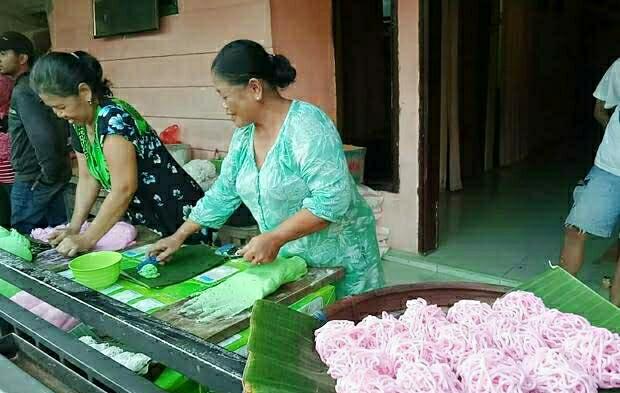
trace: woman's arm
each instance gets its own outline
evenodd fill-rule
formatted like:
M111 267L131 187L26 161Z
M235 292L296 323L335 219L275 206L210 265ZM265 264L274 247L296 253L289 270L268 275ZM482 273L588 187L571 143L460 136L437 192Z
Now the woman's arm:
M183 244L190 236L199 231L202 227L201 225L189 219L184 222L184 224L172 235L160 240L151 247L149 251L149 255L156 256L159 261L167 261Z
M82 225L87 219L100 191L101 187L98 181L92 176L88 170L85 156L83 154L77 153L79 175L75 198L74 209L69 228L76 229L78 234Z
M71 256L91 248L112 228L125 213L137 189L138 184L137 167L137 160L134 145L121 136L115 135L108 135L105 140L103 150L110 174L111 184L111 190L105 199L95 219L86 232L81 235L69 236L58 245L57 249L60 253Z
M134 145L122 137L117 135L108 135L105 140L103 150L110 174L111 184L111 190L105 199L95 219L92 224L83 235L95 243L109 231L125 214L129 206L138 187L137 160Z
M220 174L214 184L196 204L185 223L172 235L160 240L149 249L149 255L156 256L159 261L166 261L175 252L179 249L186 239L204 227L215 228L220 228L241 203L236 187L236 181L239 163L239 150L248 144L247 133L238 130L233 136L229 150L229 154L225 157Z
M75 197L73 213L69 226L65 231L60 231L53 233L50 237L49 241L51 245L56 246L68 235L79 235L82 224L86 221L99 193L101 187L99 183L89 172L87 166L85 156L80 153L76 153L77 157L79 174L78 181L75 193Z
M329 225L328 221L316 216L306 209L303 209L278 226L275 230L262 234L251 239L249 243L239 252L247 261L254 263L265 263L272 262L277 256L281 247L289 242L322 230Z

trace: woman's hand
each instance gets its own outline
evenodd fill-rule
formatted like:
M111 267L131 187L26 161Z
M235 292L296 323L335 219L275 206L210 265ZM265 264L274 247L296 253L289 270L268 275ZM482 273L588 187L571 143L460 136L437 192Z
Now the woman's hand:
M64 237L56 247L56 251L65 256L72 257L76 255L80 252L87 251L94 247L96 242L83 235L65 235Z
M164 262L168 261L173 254L180 249L183 244L183 240L173 235L165 238L160 239L160 240L150 247L148 255L152 256L156 256L159 262Z
M67 227L67 228L54 231L49 237L48 240L49 244L53 246L54 247L58 246L66 237L74 235L78 235L80 231L72 228L71 227Z
M239 251L239 255L243 257L247 261L253 264L261 264L270 263L274 261L278 255L279 252L284 243L272 232L267 232L251 239L248 244Z

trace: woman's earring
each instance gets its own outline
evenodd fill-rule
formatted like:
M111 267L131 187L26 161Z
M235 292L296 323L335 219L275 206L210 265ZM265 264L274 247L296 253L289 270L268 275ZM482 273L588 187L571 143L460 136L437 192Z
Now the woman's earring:
M89 105L92 105L92 99L89 99L88 102Z

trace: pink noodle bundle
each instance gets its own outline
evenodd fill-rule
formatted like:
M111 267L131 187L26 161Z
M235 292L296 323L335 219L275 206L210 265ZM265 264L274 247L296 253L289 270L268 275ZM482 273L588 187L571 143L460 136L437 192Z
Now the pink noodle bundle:
M434 343L434 348L441 354L447 357L446 362L456 369L464 359L473 352L487 347L488 340L478 340L482 335L474 337L470 329L466 326L454 324L439 326Z
M593 327L592 328L578 332L564 343L563 350L568 358L580 364L590 376L594 378L599 387L607 389L614 388L620 388L620 337L605 329Z
M126 248L134 243L137 236L137 229L132 225L123 221L119 221L97 242L93 250L96 251L118 251ZM36 240L46 243L48 243L51 235L57 231L62 230L67 228L67 225L60 225L53 228L36 228L31 231L31 237ZM86 221L81 228L81 233L83 233L90 227L91 223Z
M507 294L494 302L492 310L508 318L513 318L519 321L525 321L533 317L541 314L545 312L546 308L542 300L531 293L522 291L516 291Z
M409 332L407 325L394 317L384 312L381 319L374 316L368 316L361 321L353 330L352 335L357 341L359 346L367 349L384 348L391 337L404 334Z
M478 326L485 323L493 311L490 305L474 300L461 300L456 303L448 310L447 317L448 321L454 323L471 327Z
M436 305L428 305L424 299L418 298L418 299L406 301L407 309L404 314L400 317L400 321L404 322L409 328L412 335L419 337L433 336L436 332L439 326L449 324L449 323L443 310Z
M347 375L337 380L335 389L337 393L406 393L398 389L397 381L390 377L378 374L376 371L367 369L356 369Z
M585 318L574 314L564 313L554 309L551 309L536 317L531 320L533 326L537 331L547 346L554 349L563 347L565 341L579 332L590 329L591 325Z
M425 360L425 351L428 347L423 339L419 338L414 338L407 335L393 337L389 342L386 348L386 352L390 358L394 361L396 371L406 364Z
M547 309L539 298L528 292L513 292L496 301L492 307L477 301L459 301L445 314L442 309L419 298L407 302L407 311L398 319L384 312L381 318L369 316L356 325L349 321L331 321L316 331L316 348L332 377L337 379L337 393L558 393L594 393L597 388L620 388L620 336L605 329L592 327L583 317Z
M357 347L357 343L351 338L350 334L355 328L355 324L350 321L337 320L328 322L315 332L315 347L325 365L331 366L333 363L332 359L337 354L341 355L349 353Z
M458 393L463 392L463 387L457 376L448 365L439 363L431 365L423 362L417 362L408 364L400 369L397 374L396 381L401 392L414 393Z
M535 386L534 391L537 393L551 393L564 392L587 393L597 393L596 381L577 363L569 360L557 350L546 348L539 348L535 354L527 356L524 360L522 365L525 372L532 381Z
M386 352L366 349L357 348L349 351L341 351L332 357L330 366L328 372L331 376L337 379L349 375L356 370L371 370L377 374L386 376L393 378L396 374L396 365Z
M461 378L466 393L519 393L530 392L534 387L533 383L527 376L521 367L512 359L503 355L498 349L487 349L471 355L465 359L458 369L458 373Z
M536 330L531 326L527 324L519 324L515 325L509 324L504 324L498 329L498 325L490 324L490 328L493 329L493 340L495 348L499 349L504 355L518 361L523 360L525 356L534 354L538 348L545 347L544 342Z

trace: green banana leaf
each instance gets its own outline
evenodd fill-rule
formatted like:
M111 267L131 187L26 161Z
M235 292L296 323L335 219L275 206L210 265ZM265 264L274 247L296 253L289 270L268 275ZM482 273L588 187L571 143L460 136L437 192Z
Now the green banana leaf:
M314 348L314 331L320 326L320 322L312 317L291 309L287 306L264 300L260 300L255 303L250 321L251 331L248 346L249 353L244 374L244 382L250 385L253 393L335 393L335 382L327 373L327 368L320 359Z
M620 333L620 309L614 305L560 267L553 267L515 289L531 292L540 297L548 308L555 308L562 312L578 314L584 317L593 325L605 328L616 333Z

